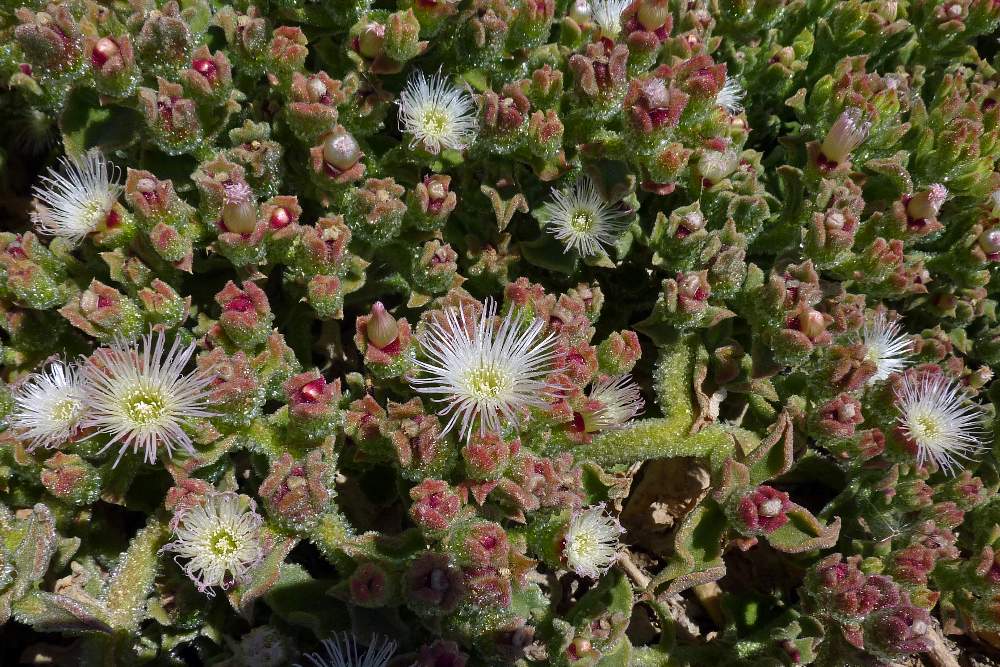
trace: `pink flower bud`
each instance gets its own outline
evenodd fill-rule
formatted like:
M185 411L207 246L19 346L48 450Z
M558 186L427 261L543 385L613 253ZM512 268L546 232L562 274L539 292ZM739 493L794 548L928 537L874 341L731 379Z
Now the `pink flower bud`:
M366 331L369 342L384 351L394 342L398 340L399 327L395 320L386 310L382 302L378 301L372 306L371 315L366 327Z
M457 516L461 507L461 501L459 497L445 481L429 479L422 482L410 490L410 497L414 502L410 509L410 515L416 524L425 530L438 531L446 530L450 524Z
M871 126L870 122L864 119L862 111L855 107L849 107L842 112L828 132L821 146L821 151L824 157L836 166L845 161L853 151L865 141Z
M948 194L947 188L939 183L934 183L927 190L921 191L911 197L907 205L907 213L912 219L919 220L932 218L936 217Z
M118 44L111 38L105 37L98 40L93 47L91 54L91 61L95 68L101 69L105 63L119 55L120 50Z
M347 171L357 163L363 154L357 141L348 131L344 130L330 134L322 143L322 152L325 162L341 172Z

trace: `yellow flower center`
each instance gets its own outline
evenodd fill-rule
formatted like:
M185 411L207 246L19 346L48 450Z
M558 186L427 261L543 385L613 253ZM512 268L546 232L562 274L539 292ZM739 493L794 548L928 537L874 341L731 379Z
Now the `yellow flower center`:
M133 423L141 425L149 425L154 424L161 420L166 411L166 403L160 393L144 389L136 389L125 399L124 410L126 415Z
M225 557L230 555L235 552L238 546L237 541L230 531L226 529L218 529L210 538L209 543L211 552L218 557Z
M501 369L491 364L481 366L469 372L465 380L471 393L482 399L496 399L508 388L510 381L508 375Z

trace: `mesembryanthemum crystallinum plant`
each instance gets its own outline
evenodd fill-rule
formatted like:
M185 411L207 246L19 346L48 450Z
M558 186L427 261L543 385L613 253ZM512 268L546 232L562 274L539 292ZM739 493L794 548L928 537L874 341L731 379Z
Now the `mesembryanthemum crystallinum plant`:
M993 369L1000 361L995 279L1000 263L1000 140L999 5L988 0L839 3L722 3L655 0L378 0L97 4L86 1L7 3L0 7L0 371L0 661L92 665L556 665L944 665L946 650L972 665L1000 647L1000 542Z

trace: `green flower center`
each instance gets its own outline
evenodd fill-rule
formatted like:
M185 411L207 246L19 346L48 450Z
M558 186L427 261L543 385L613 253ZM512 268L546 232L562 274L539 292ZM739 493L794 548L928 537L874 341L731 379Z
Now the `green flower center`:
M509 384L509 377L504 371L494 365L483 365L469 372L466 378L466 382L469 389L476 397L483 399L494 399L499 397L507 388Z
M932 440L938 437L941 433L941 427L940 422L931 415L927 414L917 415L913 420L913 435L915 439Z
M209 547L213 555L219 557L227 557L236 551L238 546L236 539L230 531L226 529L220 529L211 535L209 542Z
M53 406L52 411L52 418L57 421L65 423L74 422L78 416L79 408L79 402L73 399L64 399Z
M150 425L160 422L167 410L166 402L160 393L144 389L137 389L127 396L124 405L125 414L133 423L141 425Z
M595 221L595 217L591 211L583 209L578 209L572 213L569 220L570 226L574 231L581 233L590 233L594 227Z
M426 134L433 137L440 137L446 133L449 122L448 116L442 111L436 108L432 108L425 113L423 117L423 129Z

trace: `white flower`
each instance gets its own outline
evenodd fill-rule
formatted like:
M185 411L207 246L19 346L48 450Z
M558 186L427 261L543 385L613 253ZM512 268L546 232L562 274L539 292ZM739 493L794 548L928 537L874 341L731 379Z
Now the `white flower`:
M144 336L136 347L118 339L110 347L98 349L83 367L83 376L89 386L83 426L112 436L106 448L119 443L119 459L129 447L135 452L143 448L146 462L155 463L158 449L162 445L170 456L176 447L193 452L191 437L182 428L196 418L213 416L205 407L211 378L197 371L189 373L183 372L195 350L195 343L182 347L178 338L165 352L165 335L161 332Z
M618 520L607 513L603 503L576 511L572 516L565 532L563 554L569 568L581 577L596 579L614 564L618 554L619 537L624 531Z
M212 587L230 588L237 583L245 581L264 555L260 535L263 517L255 512L256 505L252 499L231 492L210 494L202 503L180 510L171 523L177 540L165 545L162 550L175 553L175 559L188 559L182 566L185 573L201 591L213 596Z
M360 652L356 641L354 637L345 632L339 634L335 633L331 639L326 639L322 643L326 651L325 657L317 653L306 654L313 667L385 667L396 651L397 644L387 638L373 635L371 643L364 652Z
M420 71L415 71L399 97L399 118L402 131L412 135L411 147L421 144L429 153L438 154L443 149L463 150L475 139L478 124L475 114L475 105L471 96L465 92L451 85L441 71L429 78Z
M622 375L605 377L593 383L588 397L602 405L592 416L594 430L605 430L622 426L643 411L644 400L637 384L632 381L630 375Z
M981 450L986 434L982 424L983 416L981 407L970 401L959 384L951 381L942 375L924 375L916 379L905 376L896 396L897 404L900 414L898 420L904 434L916 447L918 465L923 465L929 460L949 474L961 467L959 459L969 459Z
M592 13L594 22L605 36L614 37L620 33L621 29L621 21L622 15L625 10L632 2L632 0L592 0L591 5Z
M446 323L432 322L420 336L420 343L428 360L418 359L416 364L426 375L410 379L417 392L440 397L432 399L445 405L438 415L451 414L442 436L460 422L460 437L469 438L477 421L479 433L499 432L504 424L518 425L521 411L529 407L543 407L546 403L543 392L546 387L544 380L553 359L554 334L540 338L545 323L538 318L525 328L512 310L496 324L496 303L489 298L475 322L467 321L464 309L450 308L445 313Z
M48 174L40 177L41 183L32 190L40 204L37 212L32 213L32 220L37 230L47 235L65 238L74 243L78 243L104 223L122 190L117 181L121 170L107 161L98 149L92 149L78 159L64 156L60 159L61 171L50 169Z
M745 92L737 80L732 77L726 77L723 88L718 92L715 99L715 103L726 110L731 115L739 115L744 109L742 102Z
M583 257L604 254L602 244L611 246L616 241L628 225L626 213L607 203L600 194L591 179L585 177L580 179L567 191L552 190L552 199L546 206L547 218L546 227L558 240L562 241L567 251L575 250Z
M865 359L875 364L876 372L869 380L869 385L886 379L891 375L904 369L907 365L907 357L913 348L910 338L902 329L901 324L897 321L889 321L884 312L878 312L871 322L866 322L861 332L861 341L865 348Z
M85 387L76 368L56 360L44 371L29 376L13 395L15 404L11 419L11 426L17 437L28 443L29 450L41 446L52 448L61 446L76 433L84 410Z

